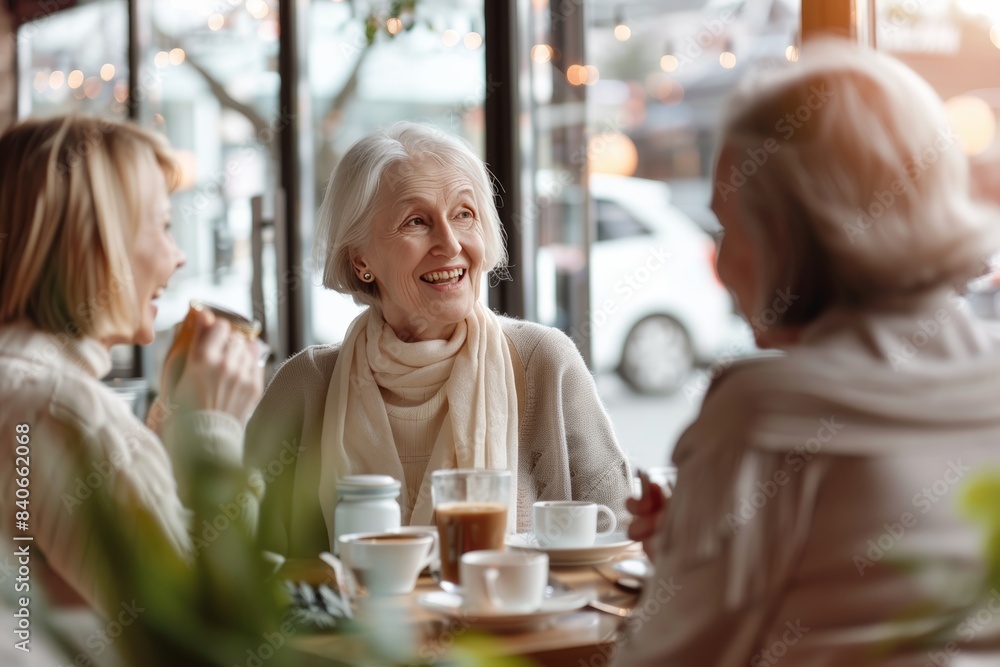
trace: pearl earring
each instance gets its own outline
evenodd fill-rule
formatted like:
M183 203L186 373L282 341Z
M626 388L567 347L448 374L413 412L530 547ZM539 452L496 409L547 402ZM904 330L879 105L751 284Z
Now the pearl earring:
M367 273L364 273L362 278L364 282L371 282L373 279L373 275L369 272L365 272Z

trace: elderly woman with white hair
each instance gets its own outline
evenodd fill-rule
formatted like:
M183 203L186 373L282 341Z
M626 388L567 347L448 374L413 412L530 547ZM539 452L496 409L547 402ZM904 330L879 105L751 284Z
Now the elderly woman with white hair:
M609 505L624 523L624 502L631 490L629 467L596 391L594 381L572 341L558 330L496 315L479 301L485 275L503 275L506 256L492 182L486 167L466 143L429 126L405 122L372 132L352 146L334 171L321 209L317 239L325 250L324 285L369 306L351 325L342 344L309 347L284 364L271 382L248 427L247 465L262 472L269 485L261 508L260 529L263 547L288 555L312 556L332 546L337 479L354 474L389 474L402 482L400 502L403 525L432 524L430 474L441 468L509 469L512 476L512 508L507 530L530 531L532 503L538 500L588 500Z
M730 100L715 171L713 207L725 231L717 267L763 347L779 348L783 354L739 361L722 370L705 397L701 413L674 449L679 481L667 508L655 525L656 493L632 502L634 535L655 543L656 575L645 592L631 637L617 657L620 665L827 665L915 666L949 664L953 657L997 646L995 634L963 631L963 621L986 603L984 550L976 526L962 520L956 508L974 469L1000 465L1000 348L968 311L955 289L982 270L982 260L1000 245L999 213L971 201L967 163L935 91L892 57L845 43L825 40L805 46L799 63L748 78Z

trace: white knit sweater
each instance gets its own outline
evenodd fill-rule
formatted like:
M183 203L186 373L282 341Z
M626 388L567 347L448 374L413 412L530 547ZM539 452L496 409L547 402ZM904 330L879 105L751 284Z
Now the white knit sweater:
M629 520L623 504L631 492L630 471L626 457L616 441L608 415L598 397L594 380L571 340L560 331L533 323L501 317L501 325L524 369L524 387L518 386L520 414L517 505L517 531L530 530L532 504L537 500L578 499L607 504L615 513L622 531ZM268 485L261 509L260 534L265 548L292 556L310 557L331 546L317 496L320 473L320 443L324 405L340 346L313 346L291 358L277 372L247 427L246 464L262 473Z
M192 553L191 516L179 497L171 454L197 446L222 463L239 466L242 446L242 429L235 419L223 413L203 411L168 418L163 425L167 446L131 412L126 403L98 380L112 368L109 351L98 341L44 333L25 323L0 327L0 499L5 510L0 516L0 531L6 535L32 536L31 553L44 556L50 568L94 607L104 610L118 606L119 601L104 600L100 583L108 574L93 530L87 527L88 510L99 489L113 500L115 515L124 536L136 534L136 517L140 512L156 520L167 540L183 557ZM18 530L14 505L18 468L29 468L28 530ZM15 435L20 424L28 436L29 460L18 459ZM80 470L75 463L87 459L86 469ZM36 557L32 566L42 565Z

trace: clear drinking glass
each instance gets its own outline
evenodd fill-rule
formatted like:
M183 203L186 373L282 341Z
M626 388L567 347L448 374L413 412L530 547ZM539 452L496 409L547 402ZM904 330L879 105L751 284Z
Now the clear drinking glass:
M511 473L505 470L465 469L436 470L432 474L432 496L439 539L442 579L455 584L460 584L459 565L462 554L470 551L485 550L503 550L507 524L507 514L511 493Z

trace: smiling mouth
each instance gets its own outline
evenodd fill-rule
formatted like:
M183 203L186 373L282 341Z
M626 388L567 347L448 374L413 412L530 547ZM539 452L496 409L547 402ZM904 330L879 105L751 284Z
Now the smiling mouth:
M435 285L445 285L454 284L460 281L465 274L466 269L454 269L449 271L437 271L424 274L419 278L423 281Z

